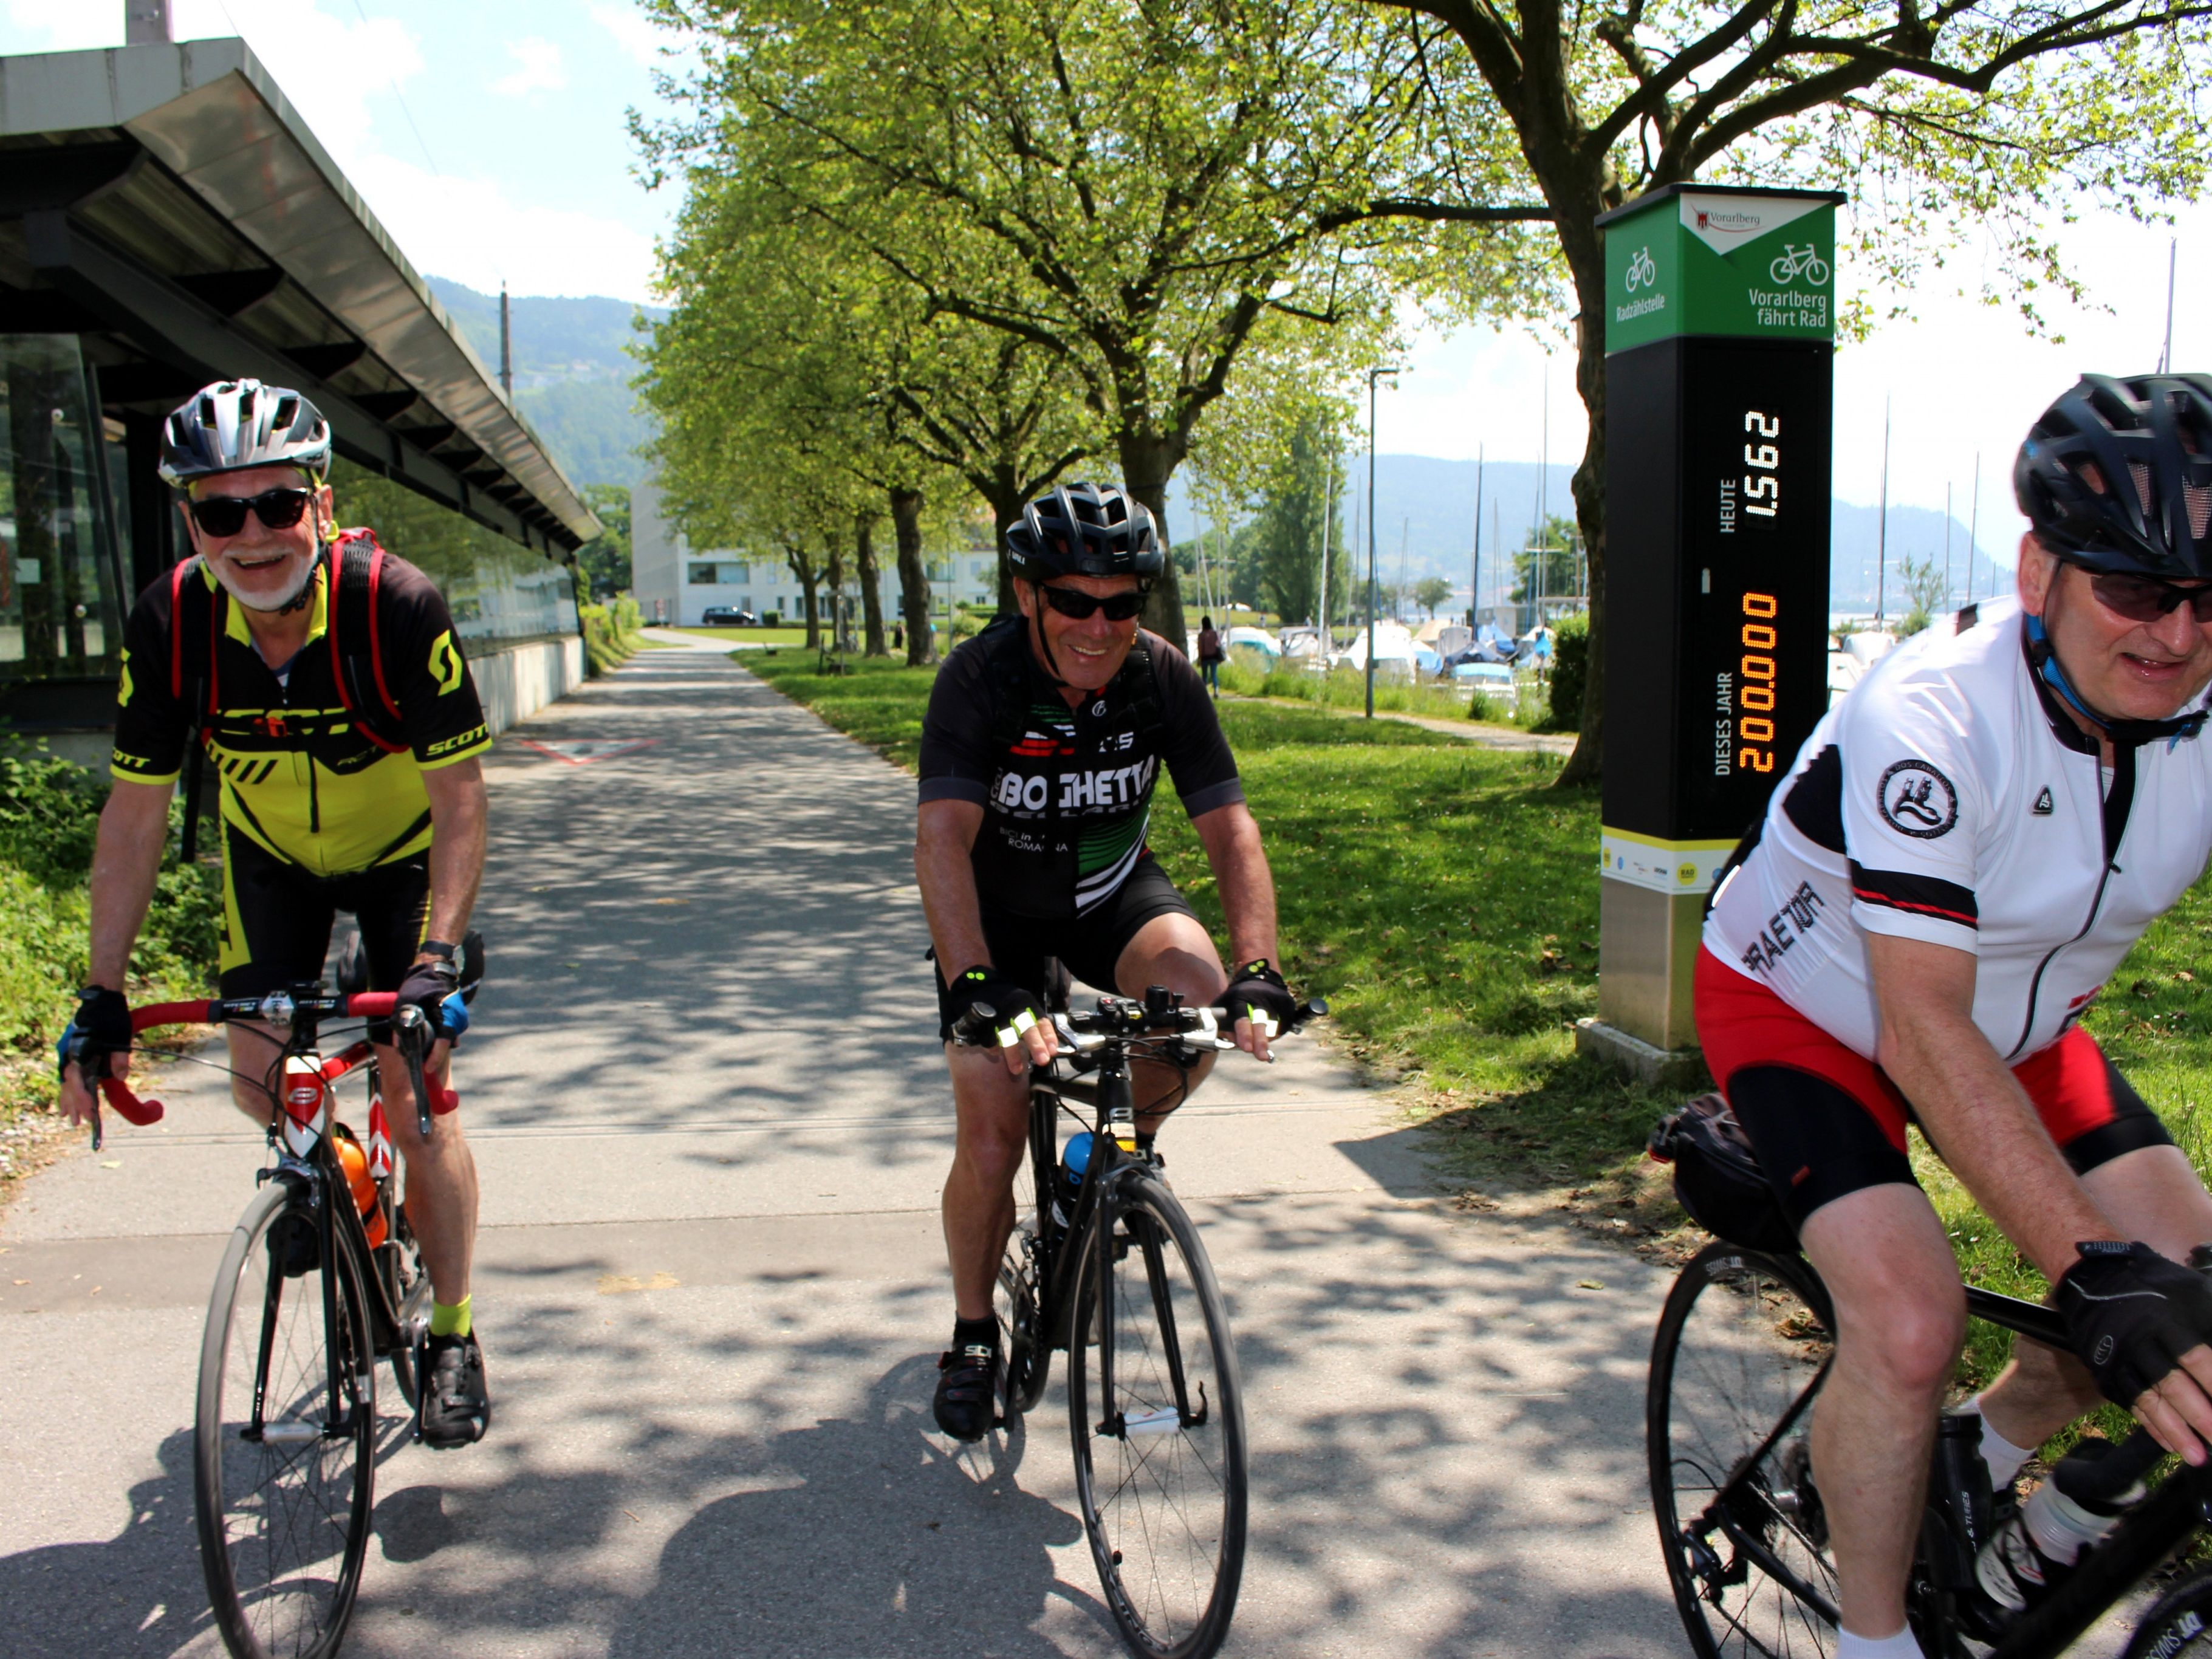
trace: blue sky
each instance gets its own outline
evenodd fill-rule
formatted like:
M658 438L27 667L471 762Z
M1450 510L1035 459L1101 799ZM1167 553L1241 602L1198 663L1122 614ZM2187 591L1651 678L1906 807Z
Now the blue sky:
M671 191L647 194L637 183L624 112L654 106L650 73L661 45L629 0L172 0L178 38L243 33L419 270L490 290L504 277L516 293L650 297L653 242L677 206ZM1891 499L1940 508L1951 485L1959 520L1967 521L1975 454L1981 453L1983 546L2006 558L2021 526L2009 502L2009 459L2033 416L2083 370L2136 373L2154 366L2164 323L2167 236L2178 233L2181 279L2173 331L2177 366L2212 369L2212 321L2201 301L2212 274L2212 211L2184 208L2175 233L2094 214L2067 228L2063 246L2100 309L2052 306L2050 320L2063 341L2029 337L2012 315L1960 297L1993 255L1978 237L1908 301L1914 316L1838 351L1835 491L1850 501L1879 498L1884 398L1892 404ZM1413 370L1381 399L1379 443L1385 451L1535 460L1547 380L1552 459L1576 459L1584 431L1563 337L1467 328L1417 335L1406 358ZM0 0L0 52L64 50L120 44L125 0Z

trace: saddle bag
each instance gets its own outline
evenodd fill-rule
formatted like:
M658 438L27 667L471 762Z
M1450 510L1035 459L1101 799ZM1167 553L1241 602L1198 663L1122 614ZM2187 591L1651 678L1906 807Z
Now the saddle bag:
M1748 1139L1725 1098L1717 1092L1702 1095L1662 1119L1647 1143L1651 1158L1671 1165L1676 1197L1694 1222L1715 1237L1746 1248L1792 1255L1798 1248L1794 1228L1761 1170Z

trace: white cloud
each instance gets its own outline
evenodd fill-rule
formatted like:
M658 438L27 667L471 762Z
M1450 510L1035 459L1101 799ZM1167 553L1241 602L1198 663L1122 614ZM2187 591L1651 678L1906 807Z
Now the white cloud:
M507 48L518 64L514 70L491 83L491 90L502 96L519 97L538 90L559 90L568 84L559 46L541 37L526 37L510 42Z
M654 248L649 234L618 222L581 212L514 203L495 179L438 176L389 155L371 155L352 173L353 183L418 271L446 276L484 291L496 291L503 277L516 294L578 295L605 295L641 301L650 298Z
M6 0L4 13L11 40L8 50L35 52L83 50L121 46L124 28L123 5L94 3L94 0L68 0L58 5L55 0Z
M650 69L662 66L662 48L678 43L679 36L653 23L634 4L598 3L590 7L591 18L612 34L622 50L636 63Z
M343 170L350 173L374 149L367 100L399 88L425 68L420 41L404 25L392 18L339 17L297 0L172 0L173 33L179 40L240 34Z

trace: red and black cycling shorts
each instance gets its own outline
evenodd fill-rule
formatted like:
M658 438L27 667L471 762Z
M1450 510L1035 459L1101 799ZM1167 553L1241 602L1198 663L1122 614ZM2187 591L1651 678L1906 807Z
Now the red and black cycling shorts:
M1823 1204L1866 1187L1894 1182L1915 1183L1906 1151L1906 1128L1913 1115L1901 1091L1877 1065L1848 1048L1766 987L1700 949L1694 981L1696 1020L1708 1066L1749 1137L1766 1178L1796 1226ZM2051 1137L2078 1175L2141 1147L2173 1144L2164 1126L2085 1030L2078 1025L2012 1069Z

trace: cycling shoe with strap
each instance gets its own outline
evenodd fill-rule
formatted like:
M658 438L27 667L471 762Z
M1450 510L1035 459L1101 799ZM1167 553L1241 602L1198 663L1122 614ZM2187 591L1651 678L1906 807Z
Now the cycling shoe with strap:
M942 1354L939 1364L940 1374L933 1401L933 1414L939 1429L962 1442L978 1442L994 1424L1001 1357L995 1344L969 1343Z
M477 1443L488 1430L491 1413L480 1346L473 1332L467 1335L428 1336L422 1349L418 1383L421 1389L420 1437L425 1444L437 1449L454 1449Z

